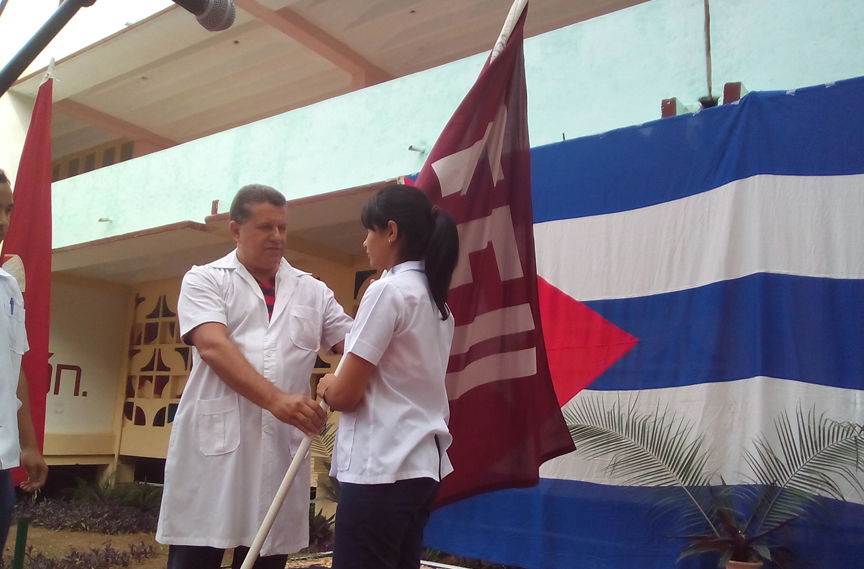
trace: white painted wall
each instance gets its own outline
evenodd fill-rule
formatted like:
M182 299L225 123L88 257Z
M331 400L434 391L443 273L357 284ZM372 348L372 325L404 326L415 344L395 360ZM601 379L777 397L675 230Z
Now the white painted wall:
M52 285L51 328L49 351L53 354L48 363L54 366L46 406L46 432L69 434L92 433L109 433L113 431L115 414L121 411L116 405L123 346L127 334L126 323L128 295L115 291L59 282L55 279ZM82 371L79 395L74 395L75 371L62 371L59 394L54 394L57 368L60 364L79 366Z
M0 150L0 169L4 170L14 185L17 174L18 165L29 125L35 101L14 93L9 93L0 99Z

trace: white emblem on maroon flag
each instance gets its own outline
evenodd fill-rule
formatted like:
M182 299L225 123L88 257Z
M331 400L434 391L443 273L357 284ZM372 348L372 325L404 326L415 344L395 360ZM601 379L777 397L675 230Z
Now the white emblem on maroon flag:
M512 34L498 56L488 60L478 79L442 133L417 180L417 185L429 193L434 202L448 210L457 222L460 240L460 257L451 285L449 301L456 325L446 379L451 415L449 425L455 441L448 452L455 469L442 483L439 504L495 489L536 485L540 463L574 449L551 383L541 328L534 252L526 94L522 42L525 14L516 12Z

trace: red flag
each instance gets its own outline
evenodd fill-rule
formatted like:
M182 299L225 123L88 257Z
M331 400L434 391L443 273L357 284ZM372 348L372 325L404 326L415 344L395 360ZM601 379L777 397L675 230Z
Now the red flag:
M522 42L525 17L524 10L498 57L491 55L477 80L440 136L415 183L451 213L459 226L460 260L453 278L448 302L457 324L446 378L451 413L449 426L455 440L448 453L456 470L441 483L438 506L479 493L511 487L527 487L538 483L540 463L575 449L552 387L541 325L535 260L530 179L530 155L527 124L527 99Z
M23 357L22 368L28 380L32 417L40 450L44 440L46 398L50 381L50 370L48 362L51 280L52 212L51 195L51 120L53 89L53 79L48 79L39 90L22 154L14 188L14 210L8 233L3 246L3 268L15 276L22 285L26 314L26 328L30 349ZM15 473L16 484L27 478L19 467Z

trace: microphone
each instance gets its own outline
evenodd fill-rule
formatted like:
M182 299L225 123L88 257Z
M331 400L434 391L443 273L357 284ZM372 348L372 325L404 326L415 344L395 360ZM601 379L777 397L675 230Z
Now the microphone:
M235 18L235 7L232 0L171 0L176 4L193 14L201 25L209 31L220 31L228 29L233 23Z

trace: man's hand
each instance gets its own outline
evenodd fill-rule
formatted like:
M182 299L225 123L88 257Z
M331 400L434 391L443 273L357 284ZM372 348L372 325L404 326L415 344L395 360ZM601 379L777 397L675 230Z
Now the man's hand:
M303 396L280 392L270 403L266 408L278 419L299 429L306 435L315 435L322 429L327 419L327 414L316 401Z
M241 352L238 346L228 337L227 328L221 323L205 323L192 330L188 335L203 361L208 364L221 380L232 389L255 404L269 411L279 420L296 427L306 434L313 435L320 431L328 416L315 401L304 396L290 394L281 390L256 371Z
M31 415L30 407L29 388L27 379L21 370L17 388L17 396L21 404L17 414L17 419L19 434L19 443L21 450L20 463L29 478L20 485L22 490L29 492L37 490L43 486L47 477L48 468L39 449Z
M45 483L48 472L48 467L41 453L36 449L27 449L21 451L20 458L20 463L29 477L21 483L20 488L26 492L32 492L41 488Z

